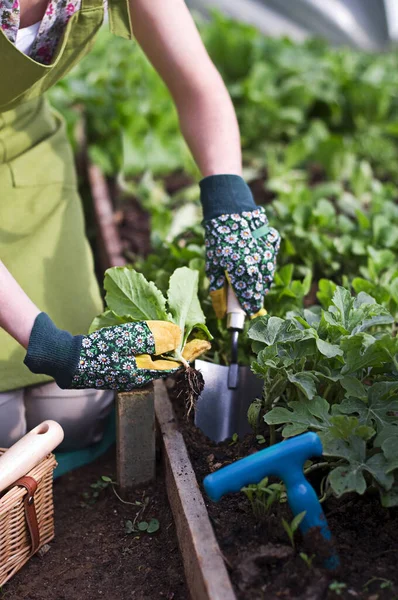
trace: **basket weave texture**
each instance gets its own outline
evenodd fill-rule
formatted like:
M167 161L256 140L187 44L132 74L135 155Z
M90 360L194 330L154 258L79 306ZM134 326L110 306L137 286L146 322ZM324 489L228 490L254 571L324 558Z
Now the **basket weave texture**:
M26 520L23 500L28 491L22 487L12 486L4 495L0 496L0 587L6 583L31 557L32 542ZM40 544L38 549L53 539L54 535L53 479L53 471L57 464L53 453L49 455L27 474L36 480L38 487L34 497L36 511L40 535ZM4 453L5 449L0 448L0 455Z

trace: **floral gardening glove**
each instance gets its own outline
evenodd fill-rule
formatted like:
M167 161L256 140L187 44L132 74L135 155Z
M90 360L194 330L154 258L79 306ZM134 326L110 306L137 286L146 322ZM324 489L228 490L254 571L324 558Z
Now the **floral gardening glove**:
M241 177L234 175L214 175L201 180L201 198L204 215L206 255L206 272L210 282L210 293L214 309L218 318L225 317L227 306L227 281L231 285L243 309L252 318L265 312L263 308L264 296L268 293L273 279L280 242L279 233L269 225L264 208L255 205L250 189Z
M156 378L166 377L180 368L181 363L164 359L157 359L156 356L175 350L179 345L182 333L176 324L163 321L145 321L125 324L113 327L107 327L85 336L81 335L73 336L69 333L58 329L45 313L40 313L36 318L30 338L25 363L32 372L52 376L60 388L91 388L127 391L144 385ZM191 347L187 343L183 355L186 360L192 360L204 350Z

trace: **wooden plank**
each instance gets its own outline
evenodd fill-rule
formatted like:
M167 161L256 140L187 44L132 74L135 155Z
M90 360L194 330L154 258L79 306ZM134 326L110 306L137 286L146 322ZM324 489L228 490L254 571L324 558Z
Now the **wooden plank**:
M159 380L154 383L155 395L155 410L162 440L168 498L171 506L176 526L180 549L183 559L185 574L192 600L237 600L223 560L220 549L210 522L206 507L195 476L182 435L178 430L176 421L164 382Z
M88 175L92 197L97 228L98 242L98 250L101 266L103 270L115 266L124 266L126 261L123 255L122 247L120 239L114 219L114 214L113 207L105 177L99 168L95 165L89 163L88 170Z
M156 463L155 432L154 391L153 384L149 386L128 392L117 394L116 403L116 428L117 442L116 446L117 458L117 481L122 493L140 485L146 485L154 480Z

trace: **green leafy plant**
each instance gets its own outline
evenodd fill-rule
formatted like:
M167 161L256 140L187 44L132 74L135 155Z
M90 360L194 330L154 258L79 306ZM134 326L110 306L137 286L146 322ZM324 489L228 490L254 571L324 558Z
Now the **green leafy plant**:
M294 537L297 530L300 525L306 514L305 510L294 517L289 524L283 517L282 520L282 524L288 536L293 549L295 548L295 541Z
M393 316L364 291L354 298L346 288L336 287L328 310L318 307L288 314L285 319L267 316L257 320L248 331L258 358L252 365L254 372L264 379L263 401L256 401L256 410L264 412L264 419L274 433L276 427L282 425L282 436L288 437L311 430L318 432L322 440L324 454L330 463L328 479L329 491L339 496L348 492L364 493L369 485L379 490L383 506L398 505L397 469L398 435L398 339L392 335Z
M253 513L259 520L264 520L272 506L276 503L286 501L286 495L284 485L281 483L269 483L269 479L267 476L257 484L251 484L241 489L250 502Z

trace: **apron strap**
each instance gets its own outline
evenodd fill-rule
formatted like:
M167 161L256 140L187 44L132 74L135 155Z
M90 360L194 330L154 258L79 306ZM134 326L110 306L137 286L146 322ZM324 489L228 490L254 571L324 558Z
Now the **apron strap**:
M102 8L104 3L103 0L82 0L81 3L81 8L82 10L95 9Z
M129 0L108 0L108 10L110 30L113 34L126 39L133 39L133 32L130 17L130 13ZM89 0L92 1L96 0Z

